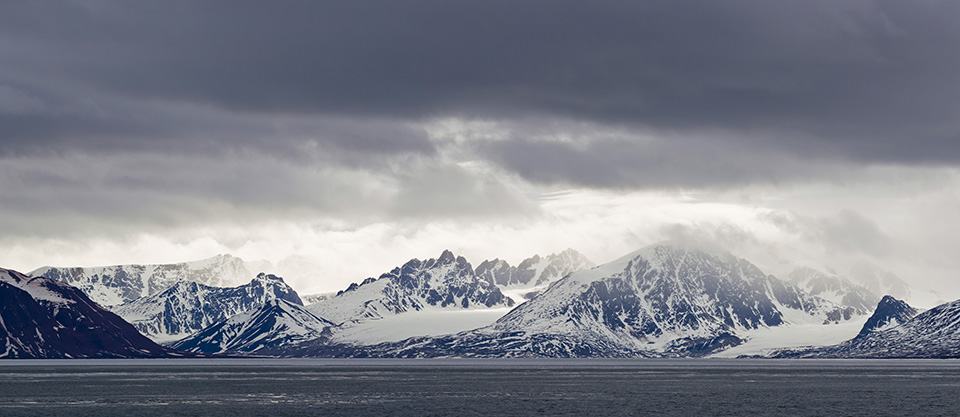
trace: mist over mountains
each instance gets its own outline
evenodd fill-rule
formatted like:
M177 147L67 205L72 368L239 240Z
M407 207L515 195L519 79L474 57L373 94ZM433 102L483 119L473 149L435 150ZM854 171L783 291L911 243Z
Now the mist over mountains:
M903 281L875 266L856 266L849 275L840 275L827 268L798 267L782 279L716 246L685 241L670 241L651 245L598 267L573 249L545 256L534 255L514 266L497 258L474 264L448 250L426 260L413 259L375 278L367 278L335 293L312 297L308 304L280 277L261 273L238 286L210 285L204 283L236 283L249 272L241 259L226 255L201 261L167 265L130 265L93 268L42 268L36 272L52 278L32 278L10 271L6 275L17 303L64 306L77 304L42 288L63 288L78 294L88 292L108 302L128 297L132 300L107 306L116 316L99 307L89 307L102 312L63 317L52 326L49 318L4 318L10 348L4 357L135 357L203 354L256 355L287 357L704 357L731 351L752 352L749 356L802 357L949 357L960 352L951 345L952 336L930 336L955 333L949 303L923 313L888 294L876 295L870 287L910 293ZM103 320L119 322L127 334L122 340L70 353L57 345L46 346L49 337L27 338L33 326L56 328L100 328ZM833 347L827 340L834 340L835 328L851 340ZM771 345L769 334L787 335ZM42 308L25 312L42 315ZM813 335L798 342L799 334Z

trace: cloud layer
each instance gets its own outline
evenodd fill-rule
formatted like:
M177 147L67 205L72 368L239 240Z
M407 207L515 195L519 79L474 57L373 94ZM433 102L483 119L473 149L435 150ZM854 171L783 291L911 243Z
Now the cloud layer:
M440 1L434 0L341 2L175 1L156 2L43 0L0 4L0 239L27 241L2 262L25 263L44 245L90 249L84 240L156 242L169 253L244 248L234 231L301 226L335 234L380 225L400 237L419 229L417 249L451 246L452 236L470 231L519 257L529 254L510 241L552 250L550 242L605 254L699 228L717 240L763 242L789 240L800 246L873 257L904 253L905 242L943 241L942 230L956 230L954 187L960 154L960 2L944 0L674 1ZM691 193L719 198L749 194L761 199L731 202L741 210L768 212L783 216L713 223L706 214L680 219L654 216L642 231L629 225L631 203L617 203L619 193L683 197ZM878 210L880 194L900 207L941 216L907 220L892 210ZM557 215L555 190L576 189L575 214ZM508 242L477 231L473 224L509 235ZM788 208L756 192L791 196ZM626 243L606 246L599 230L618 236L607 240ZM565 238L548 237L551 230L565 230ZM759 238L770 226L783 233ZM618 213L593 212L589 204ZM283 239L259 234L276 245Z

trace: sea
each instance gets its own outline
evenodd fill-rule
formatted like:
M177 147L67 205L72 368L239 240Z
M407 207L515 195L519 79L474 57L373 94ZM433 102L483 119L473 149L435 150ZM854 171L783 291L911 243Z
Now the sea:
M960 360L889 360L613 359L407 359L385 360L361 359L160 359L150 360L0 360L0 416L466 416L896 416L954 416L960 414Z

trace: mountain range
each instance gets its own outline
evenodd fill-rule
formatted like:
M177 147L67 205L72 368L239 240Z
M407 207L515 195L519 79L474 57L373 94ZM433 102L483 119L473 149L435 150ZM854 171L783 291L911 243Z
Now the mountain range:
M112 358L135 357L144 358L190 356L158 345L139 333L132 325L95 303L77 288L49 279L28 276L12 270L0 269L0 337L4 352L0 352L0 358Z
M212 258L198 261L172 264L157 264L141 265L135 264L98 267L55 267L45 266L30 272L28 276L41 277L63 282L80 289L94 301L103 306L114 306L158 293L181 281L194 282L208 286L219 287L237 286L249 281L254 276L246 267L242 259L229 255L219 255Z
M0 294L9 300L0 311L7 337L7 357L160 357L178 352L153 341L192 353L300 357L702 357L748 343L765 329L790 329L794 326L832 326L868 318L858 334L840 345L772 350L773 357L960 357L960 300L922 313L890 295L880 299L870 288L910 291L897 277L864 266L857 277L814 268L798 268L781 279L720 248L680 242L664 242L648 246L597 268L576 250L528 258L514 266L498 258L481 262L476 268L463 257L446 250L436 258L411 260L376 278L368 278L334 294L312 297L309 306L279 277L263 273L241 282L251 264L227 255L192 263L91 268L42 268L35 272L55 279L33 278L6 269L0 280ZM102 308L84 292L115 303ZM66 328L83 329L82 336L67 336ZM70 350L71 343L84 348Z
M678 244L667 243L649 246L603 266L570 274L527 302L512 310L490 326L449 336L419 338L362 347L309 344L291 350L292 355L330 355L396 357L466 356L471 357L590 357L594 356L619 357L702 356L742 343L739 333L748 330L787 324L786 315L809 321L829 323L851 319L854 310L805 294L802 290L772 276L767 275L748 262L722 251Z
M169 342L184 338L235 315L260 308L270 300L279 299L298 305L303 305L298 294L279 277L261 273L247 284L235 287L213 287L190 281L178 281L163 291L109 308L132 324L143 334L158 342Z

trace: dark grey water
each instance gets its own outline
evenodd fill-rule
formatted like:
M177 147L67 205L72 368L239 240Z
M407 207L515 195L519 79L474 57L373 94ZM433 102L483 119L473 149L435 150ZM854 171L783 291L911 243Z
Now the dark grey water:
M102 361L0 361L0 416L44 416L48 415L97 416L174 415L234 416L239 415L411 416L472 415L557 415L746 416L767 415L798 416L957 415L960 411L960 361L846 361L700 360L110 360Z

